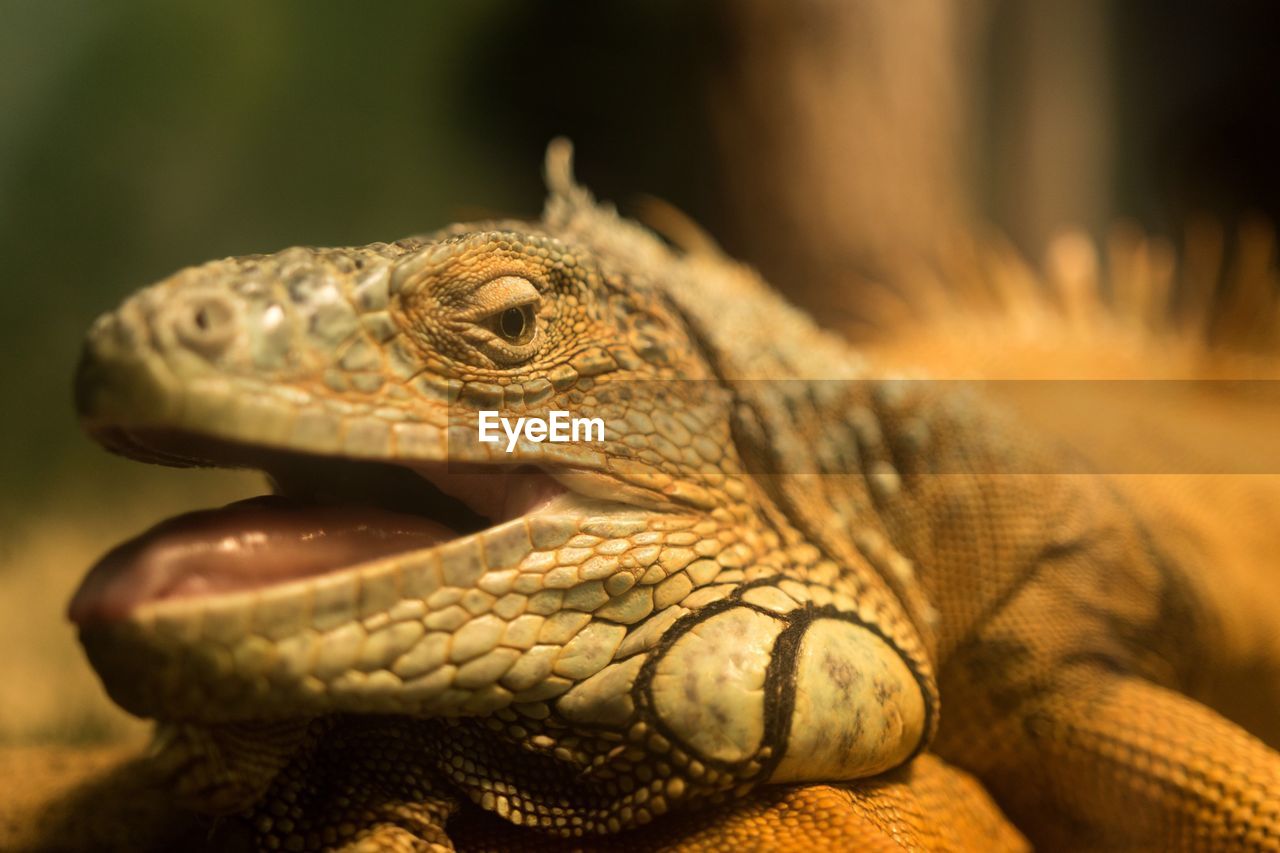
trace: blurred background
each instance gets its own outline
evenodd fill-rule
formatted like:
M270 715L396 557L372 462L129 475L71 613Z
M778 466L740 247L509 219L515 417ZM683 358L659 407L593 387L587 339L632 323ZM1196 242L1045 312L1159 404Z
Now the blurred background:
M543 147L557 133L575 140L579 179L627 212L643 211L650 196L674 204L828 325L862 335L873 283L908 258L928 259L955 229L990 222L1034 265L1063 227L1101 239L1115 220L1129 219L1178 245L1194 222L1246 223L1265 267L1275 255L1271 232L1256 225L1280 216L1280 18L1269 3L1175 0L967 0L951 3L874 0L575 2L338 3L8 0L0 35L0 391L0 647L0 744L100 741L139 729L106 704L60 612L87 566L111 544L172 513L260 491L251 475L154 469L111 458L78 435L69 388L81 335L94 317L133 290L192 262L301 244L356 244L405 236L461 219L539 212Z

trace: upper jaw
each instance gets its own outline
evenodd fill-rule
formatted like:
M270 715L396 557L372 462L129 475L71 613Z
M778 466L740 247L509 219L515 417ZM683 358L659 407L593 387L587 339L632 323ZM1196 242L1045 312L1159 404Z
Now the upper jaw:
M611 475L612 461L599 445L520 442L512 453L495 444L478 441L478 410L458 400L461 383L422 371L409 383L391 382L384 394L367 397L337 394L311 380L274 381L271 376L257 377L227 373L180 353L176 356L147 343L130 303L101 319L91 333L76 373L76 401L84 429L108 450L142 461L164 465L262 468L264 456L298 456L380 462L421 470L482 471L525 465L542 470L568 490L599 500L618 500L659 512L679 508L662 490L659 477L630 472L626 479Z

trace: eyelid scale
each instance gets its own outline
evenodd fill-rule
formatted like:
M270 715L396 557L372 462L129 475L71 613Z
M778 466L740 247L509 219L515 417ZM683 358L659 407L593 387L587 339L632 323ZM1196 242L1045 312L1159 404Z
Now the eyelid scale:
M466 299L470 306L457 314L460 319L475 321L493 316L511 308L532 306L535 312L541 300L541 294L535 285L526 278L515 275L507 275L492 279L476 288Z

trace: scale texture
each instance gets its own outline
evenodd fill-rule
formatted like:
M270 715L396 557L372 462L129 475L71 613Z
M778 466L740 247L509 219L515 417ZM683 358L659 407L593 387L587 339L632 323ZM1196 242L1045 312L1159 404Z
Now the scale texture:
M1237 483L1099 474L1088 455L969 390L896 377L783 301L752 272L696 238L679 251L595 201L570 176L567 146L553 145L548 158L549 199L542 221L460 224L428 236L351 249L303 249L209 262L142 291L93 326L76 386L85 427L110 449L151 462L263 466L285 492L373 464L441 481L440 468L542 471L561 489L555 501L438 546L383 555L345 569L254 589L145 601L122 618L81 628L87 654L117 702L159 724L147 771L183 807L215 816L214 841L270 849L415 850L682 849L1093 849L1280 850L1280 726L1274 713L1280 678L1273 477ZM520 443L512 453L474 440L477 411L527 414L559 409L606 421L604 443Z

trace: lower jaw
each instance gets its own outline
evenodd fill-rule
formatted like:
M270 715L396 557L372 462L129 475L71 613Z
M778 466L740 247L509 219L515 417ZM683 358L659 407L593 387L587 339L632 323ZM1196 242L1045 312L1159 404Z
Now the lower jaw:
M146 603L123 619L81 625L80 640L112 699L138 716L208 724L307 717L339 712L455 716L487 713L511 702L551 698L495 679L491 683L459 682L459 665L420 649L447 643L462 624L490 614L502 600L505 615L516 601L527 612L554 613L560 590L542 590L540 571L521 572L518 567L535 551L554 551L602 511L611 519L648 515L619 505L603 506L566 497L543 512L514 520L428 550L393 555L347 569L267 587Z

